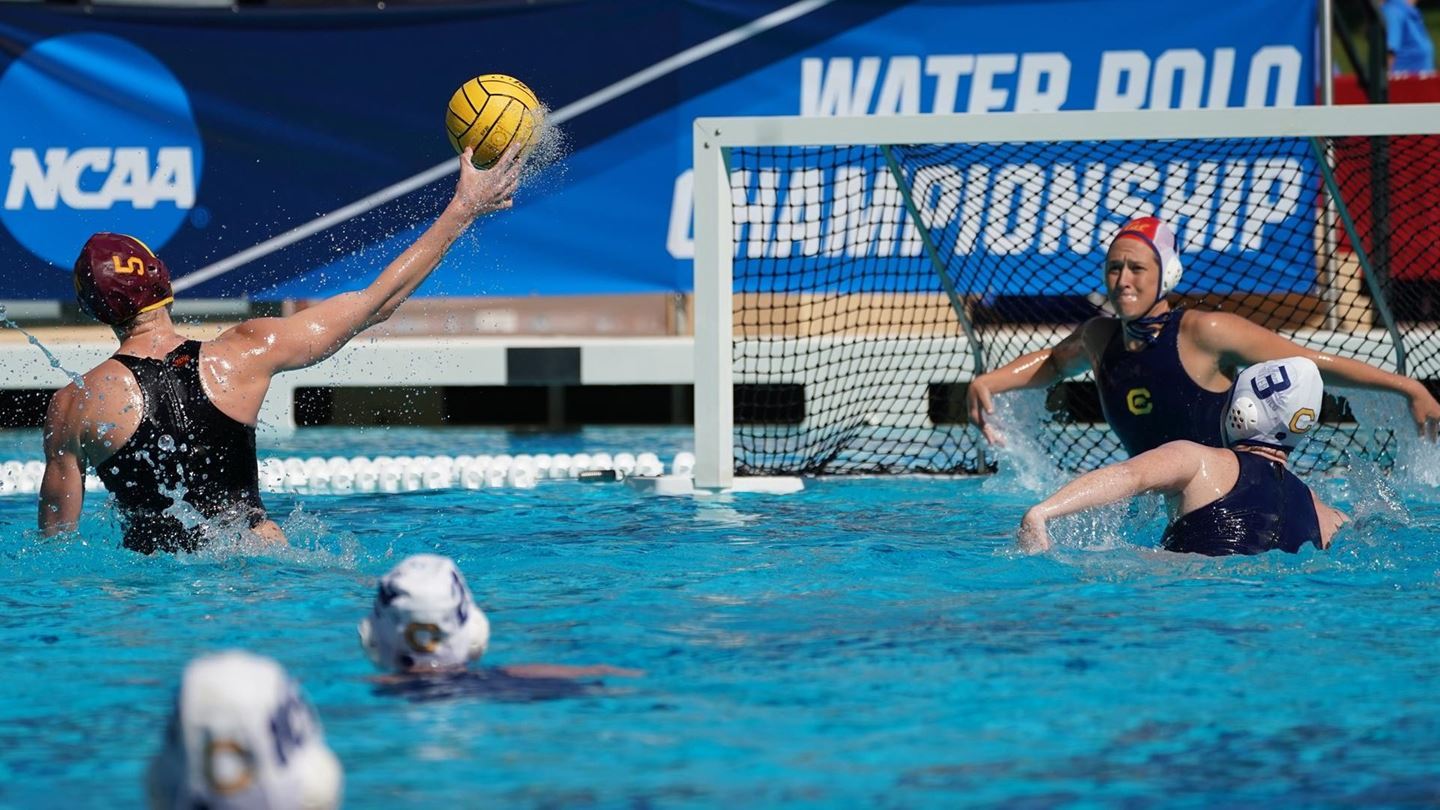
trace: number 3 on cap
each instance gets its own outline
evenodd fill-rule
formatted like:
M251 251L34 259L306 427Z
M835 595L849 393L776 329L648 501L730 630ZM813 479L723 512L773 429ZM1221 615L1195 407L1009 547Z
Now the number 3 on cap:
M117 254L112 254L112 260L116 274L136 274L144 276L146 271L144 262L140 257L132 256L123 262L121 257Z

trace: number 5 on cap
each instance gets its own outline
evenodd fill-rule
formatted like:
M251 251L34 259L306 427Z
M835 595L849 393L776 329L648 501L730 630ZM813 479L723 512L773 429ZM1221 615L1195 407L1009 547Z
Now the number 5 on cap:
M117 254L112 254L112 260L117 274L136 274L144 276L146 271L144 262L140 257L134 256L130 257L122 263L122 258Z

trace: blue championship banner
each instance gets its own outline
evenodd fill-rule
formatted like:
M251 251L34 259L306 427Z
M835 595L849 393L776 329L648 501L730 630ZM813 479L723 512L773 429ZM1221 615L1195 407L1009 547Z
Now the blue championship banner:
M560 121L566 156L527 180L512 211L483 222L462 240L420 295L573 294L684 291L691 287L690 122L699 115L885 115L1020 110L1289 106L1313 101L1314 2L1255 0L1227 5L1136 0L578 0L462 8L208 11L0 4L0 300L71 297L69 265L93 230L114 230L138 235L166 259L184 296L302 299L357 288L414 239L439 210L453 188L454 174L434 178L436 167L453 158L442 121L448 96L466 79L488 72L510 73L532 87ZM1304 215L1305 201L1256 198L1228 227L1237 234L1258 234L1260 243L1276 215ZM1053 183L1058 172L1083 175L1090 167L1050 164L1039 181L993 165L952 167L960 177L985 175L989 195L1017 183ZM1021 256L1014 222L983 231L971 250L988 251L985 235L995 233ZM1254 167L1232 167L1249 194L1263 195L1267 181ZM1156 154L1156 193L1186 168ZM1257 239L1204 240L1204 250L1254 250ZM1276 277L1285 289L1304 286L1304 268ZM1304 171L1304 156L1280 157L1277 171Z
M1308 139L1293 138L1246 142L1238 139L1172 140L1151 142L898 145L891 148L918 216L903 215L902 190L879 147L849 147L839 150L738 148L731 155L735 235L735 274L761 286L789 260L811 292L909 291L916 261L929 265L927 238L946 264L952 285L962 294L1009 295L1064 295L1103 290L1101 266L1111 240L1125 222L1137 216L1157 215L1176 229L1184 259L1206 272L1188 274L1175 289L1181 293L1312 293L1316 284L1314 236L1320 184ZM838 261L863 262L869 271L854 277L830 270Z

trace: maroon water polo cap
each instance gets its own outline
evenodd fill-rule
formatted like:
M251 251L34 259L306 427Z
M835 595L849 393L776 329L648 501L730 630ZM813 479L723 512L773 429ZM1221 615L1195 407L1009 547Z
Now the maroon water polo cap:
M123 324L140 314L165 306L174 300L169 273L164 263L140 240L127 235L103 232L95 234L87 240L74 266L74 284L78 303L86 312L102 322L111 325Z

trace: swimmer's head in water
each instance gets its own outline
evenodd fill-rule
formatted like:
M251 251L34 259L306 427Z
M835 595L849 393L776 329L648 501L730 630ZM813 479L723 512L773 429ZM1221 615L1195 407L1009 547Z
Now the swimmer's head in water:
M1179 248L1174 231L1157 217L1140 217L1127 222L1117 233L1111 243L1111 247L1122 240L1128 239L1135 240L1147 245L1156 258L1160 271L1160 284L1157 291L1156 302L1177 287L1183 274L1183 268L1179 254Z
M74 285L78 304L86 312L101 322L111 325L124 324L140 314L166 306L174 300L169 273L164 263L140 240L127 235L101 232L94 235L86 242L74 266Z
M490 631L488 619L475 603L463 576L450 558L437 555L422 554L408 557L380 579L372 611L359 625L360 642L376 667L395 672L418 672L461 669L467 664L482 657L488 645Z
M161 751L152 762L147 777L147 791L152 808L203 807L219 810L226 808L335 808L341 803L343 778L339 762L325 743L319 721L294 680L275 661L243 652L226 652L197 659L186 667Z
M1237 376L1223 420L1223 428L1227 446L1248 444L1265 446L1287 451L1294 450L1318 422L1323 392L1323 380L1315 363L1307 358L1294 357L1254 364Z

